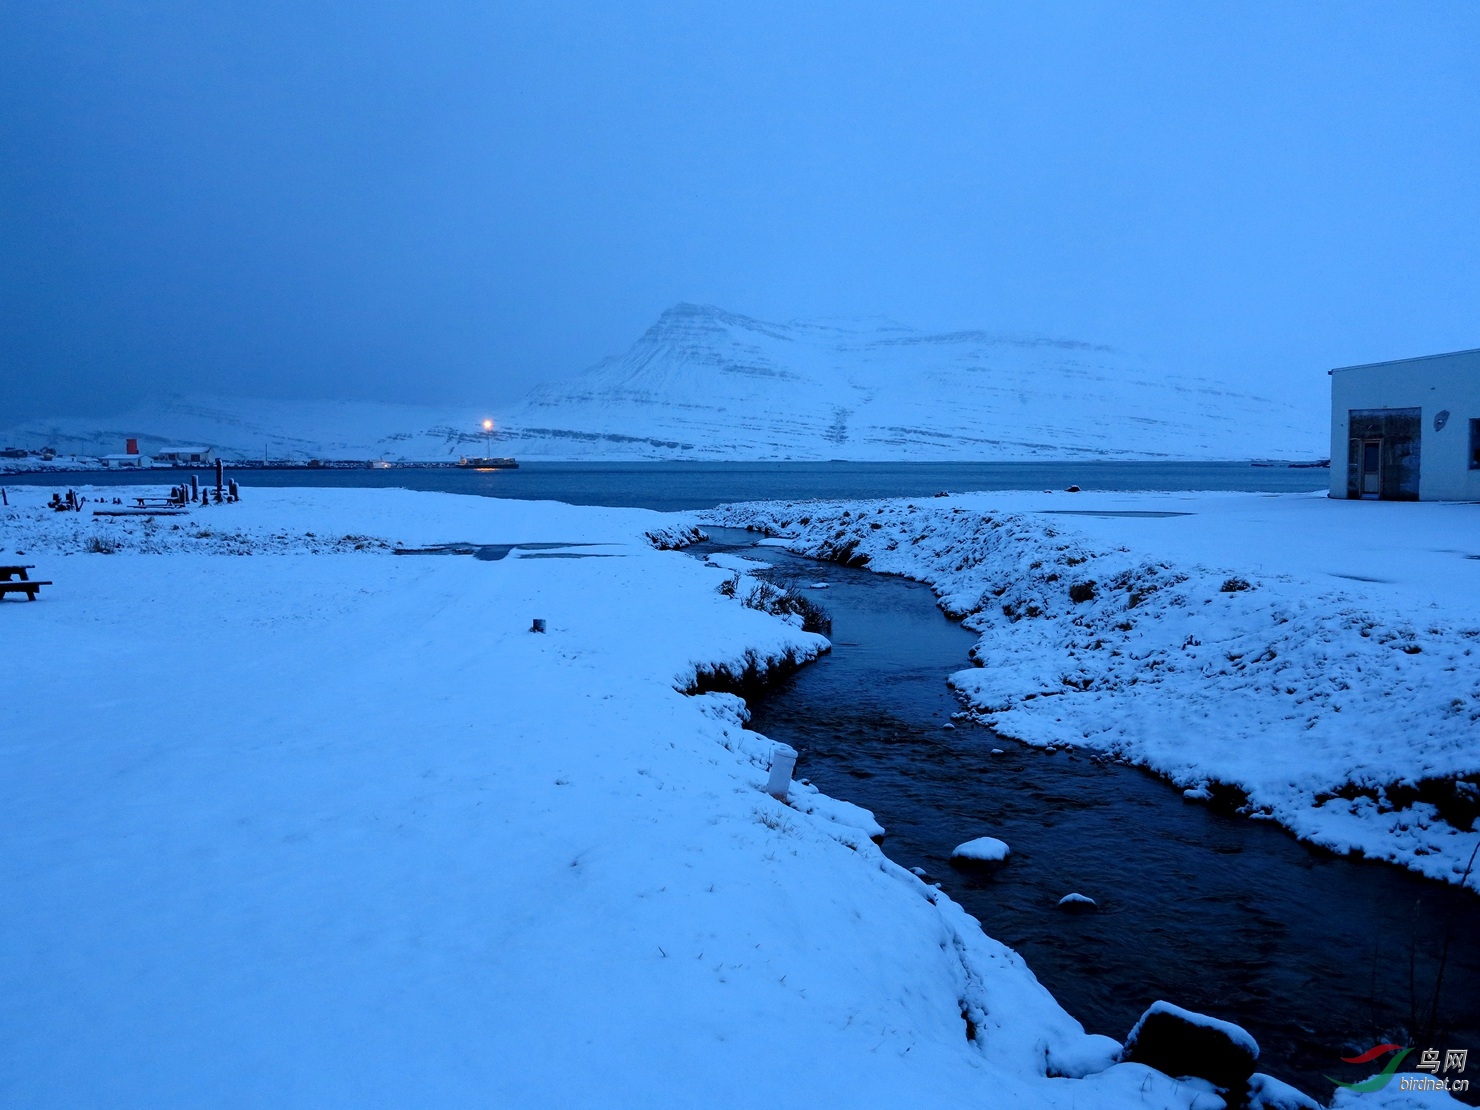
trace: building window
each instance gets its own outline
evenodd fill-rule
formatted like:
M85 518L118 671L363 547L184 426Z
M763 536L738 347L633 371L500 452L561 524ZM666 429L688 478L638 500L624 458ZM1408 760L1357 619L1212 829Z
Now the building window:
M1469 470L1480 470L1480 419L1470 419L1469 424L1470 431L1469 442Z

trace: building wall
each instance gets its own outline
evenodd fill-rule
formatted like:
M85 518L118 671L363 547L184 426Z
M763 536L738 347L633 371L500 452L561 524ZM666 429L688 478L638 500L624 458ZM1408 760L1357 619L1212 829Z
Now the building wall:
M1471 420L1480 420L1480 350L1337 369L1331 372L1332 394L1330 496L1346 498L1350 410L1420 409L1419 499L1423 500L1480 500L1480 470L1470 470ZM1436 426L1436 417L1448 413L1441 427Z
M196 465L210 464L214 462L214 449L209 447L204 448L184 449L167 448L159 450L154 457L160 461L173 464Z

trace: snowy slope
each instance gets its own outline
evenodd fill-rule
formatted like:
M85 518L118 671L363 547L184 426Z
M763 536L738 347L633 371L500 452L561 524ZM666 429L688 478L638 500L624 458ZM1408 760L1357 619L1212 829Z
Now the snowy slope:
M343 401L285 401L238 397L176 397L143 403L132 409L105 417L65 417L32 420L0 433L5 444L34 449L49 445L66 455L97 455L122 452L127 438L138 438L141 451L147 455L166 447L208 445L227 459L305 460L310 458L455 461L462 454L484 454L484 438L479 427L486 413L471 409L440 408Z
M568 381L541 386L498 418L492 451L528 459L710 459L997 460L1042 458L1191 459L1318 458L1326 453L1324 416L1145 363L1123 352L1076 341L967 332L933 335L898 325L815 323L772 324L705 306L681 304L666 311L632 347ZM125 437L139 437L143 451L205 442L229 457L455 460L461 454L485 452L480 411L347 402L289 402L223 398L189 398L145 405L114 417L36 420L0 433L7 444L92 454L122 451Z
M253 489L245 502L156 519L49 513L38 490L0 509L0 550L24 554L56 583L36 602L5 602L0 657L19 696L0 700L0 1044L0 1102L6 1106L783 1107L1218 1107L1206 1086L1115 1061L1116 1042L1082 1032L1012 951L987 937L959 906L888 859L869 839L871 818L794 783L789 806L765 793L772 744L745 727L734 695L680 693L697 666L816 653L824 641L719 592L731 572L652 547L644 534L683 523L654 513L394 491ZM590 543L594 559L518 550L499 561L390 555L386 546L454 540ZM549 618L545 636L528 632L533 615Z
M521 455L585 453L708 458L894 459L1187 458L1319 457L1324 454L1324 421L1276 400L1243 394L1210 381L1147 365L1122 351L1070 340L997 336L975 331L932 335L899 325L768 323L705 306L682 304L668 310L624 355L605 361L570 382L537 389L507 417Z

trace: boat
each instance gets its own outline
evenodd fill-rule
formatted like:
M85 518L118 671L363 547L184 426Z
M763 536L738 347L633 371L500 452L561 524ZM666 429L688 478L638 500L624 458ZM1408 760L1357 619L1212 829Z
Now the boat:
M464 456L459 459L458 465L461 467L481 470L502 469L518 469L519 465L515 458L509 457L482 457Z

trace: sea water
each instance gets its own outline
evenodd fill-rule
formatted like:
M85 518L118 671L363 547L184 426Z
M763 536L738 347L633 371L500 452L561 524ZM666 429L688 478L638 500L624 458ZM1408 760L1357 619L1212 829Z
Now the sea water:
M1086 462L1025 463L845 462L686 463L528 463L515 470L478 471L452 467L407 467L384 470L336 468L226 469L243 487L311 487L400 488L589 505L642 507L665 511L703 509L730 502L771 499L921 497L944 491L1062 489L1075 484L1086 490L1239 490L1265 492L1304 492L1328 488L1328 471L1319 468L1257 465L1246 462ZM214 481L213 468L193 468L0 475L0 485L42 484L51 486L177 484L197 472L203 481Z

